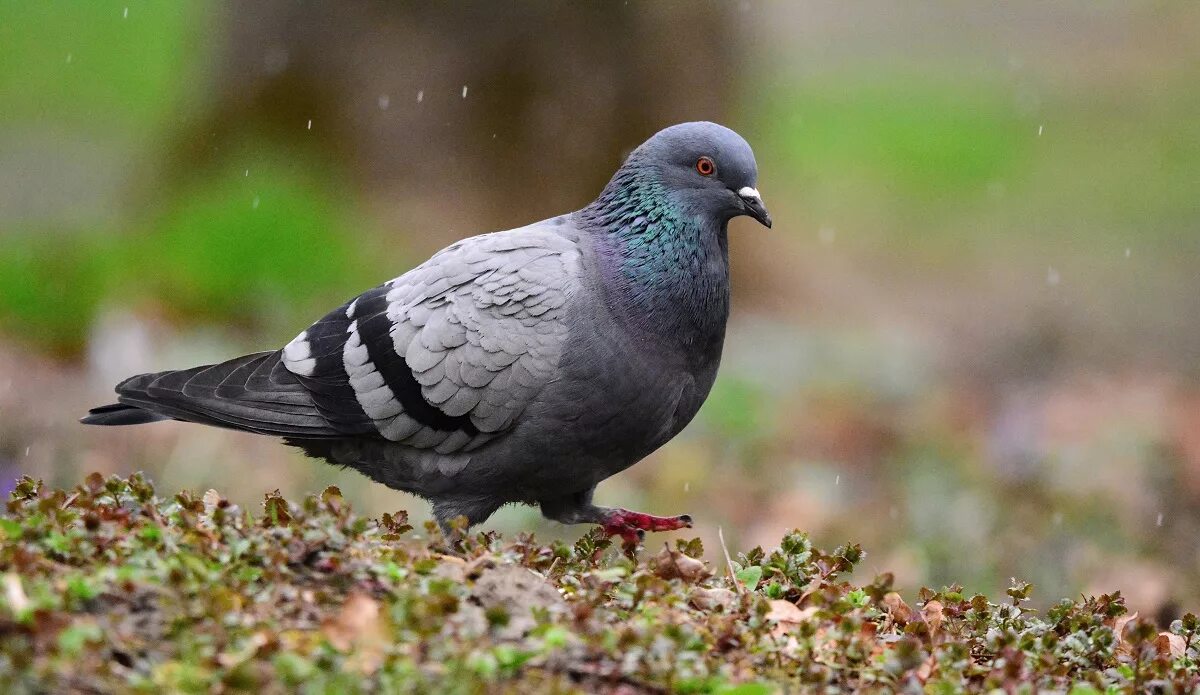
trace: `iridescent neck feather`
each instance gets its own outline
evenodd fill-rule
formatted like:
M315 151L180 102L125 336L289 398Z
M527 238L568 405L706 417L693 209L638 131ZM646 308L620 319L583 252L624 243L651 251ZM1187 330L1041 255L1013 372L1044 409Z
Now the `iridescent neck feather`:
M715 340L720 344L729 309L728 257L726 221L689 209L681 196L666 189L652 166L640 166L632 159L614 177L595 202L582 210L581 217L602 234L601 249L603 271L611 278L616 308L632 323L690 346Z

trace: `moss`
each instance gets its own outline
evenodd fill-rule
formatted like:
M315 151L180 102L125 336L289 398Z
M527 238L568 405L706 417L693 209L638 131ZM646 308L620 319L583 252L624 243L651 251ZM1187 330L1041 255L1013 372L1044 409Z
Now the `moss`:
M0 525L0 686L4 691L363 692L599 691L749 694L781 691L1050 689L1078 693L1155 688L1189 691L1197 687L1197 619L1189 614L1165 631L1127 614L1120 594L1061 601L1042 616L1027 608L1032 586L1016 581L1001 600L965 595L960 586L919 590L911 606L895 591L889 574L858 586L844 579L866 556L856 544L823 551L797 530L785 536L776 551L755 548L717 569L703 566L699 541L691 540L653 554L617 548L593 531L573 545L540 543L527 534L506 540L490 532L467 536L450 551L433 527L417 533L401 511L375 520L356 516L335 487L296 504L271 493L256 516L212 492L161 497L143 476L104 479L95 473L74 490L52 490L26 477L17 484Z

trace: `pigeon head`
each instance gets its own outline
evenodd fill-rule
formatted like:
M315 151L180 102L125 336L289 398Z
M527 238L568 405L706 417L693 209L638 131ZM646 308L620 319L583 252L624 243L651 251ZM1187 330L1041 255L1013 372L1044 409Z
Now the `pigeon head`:
M597 236L603 271L614 291L616 309L632 324L668 342L678 343L686 354L718 354L729 307L727 223L734 217L748 215L770 228L771 219L756 188L757 169L753 152L744 139L728 128L707 121L674 125L655 134L632 152L595 201L579 211L578 220Z
M671 126L655 134L632 153L623 167L651 176L666 190L676 205L692 214L710 215L723 223L737 216L748 215L769 228L773 224L757 189L757 168L754 155L748 143L733 130L711 122L691 122Z

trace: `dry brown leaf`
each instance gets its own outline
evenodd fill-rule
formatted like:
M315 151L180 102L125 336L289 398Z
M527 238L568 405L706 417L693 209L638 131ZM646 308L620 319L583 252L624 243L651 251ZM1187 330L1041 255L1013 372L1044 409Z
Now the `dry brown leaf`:
M698 610L709 611L722 610L730 613L737 602L737 594L731 590L720 588L707 589L695 588L689 593L689 603Z
M1123 642L1125 629L1128 625L1139 617L1139 612L1135 612L1117 617L1113 621L1112 628L1114 633L1118 640Z
M937 663L931 654L918 668L916 674L917 677L921 683L927 682L933 673Z
M1168 656L1173 659L1181 658L1185 655L1186 649L1186 642L1183 636L1163 631L1159 633L1155 641L1155 646L1159 655Z
M1111 626L1118 639L1122 639L1124 630L1127 625L1139 617L1139 612L1136 611L1130 614L1127 614L1114 618Z
M771 634L777 637L787 633L795 626L811 618L818 610L814 607L801 609L791 602L783 600L770 600L770 609L765 618L777 624L772 628Z
M1128 625L1139 617L1139 612L1135 612L1118 617L1113 620L1112 628L1117 641L1117 651L1123 653L1129 653L1131 648L1125 637L1125 630Z
M658 576L665 579L679 578L690 583L694 583L709 576L711 572L702 561L688 556L677 550L672 549L664 542L664 549L655 557L655 571Z
M337 615L324 621L322 631L333 646L340 650L347 650L373 633L381 633L381 627L379 623L380 607L376 600L364 594L355 592L350 594Z
M922 616L929 627L931 636L936 635L944 620L943 610L944 608L942 603L936 600L930 600L924 606L922 610Z
M889 592L883 598L883 603L894 621L900 624L906 624L912 620L913 614L912 610L897 592Z
M346 663L347 668L365 674L373 673L382 665L386 643L385 630L381 620L379 603L368 595L353 591L347 598L340 611L336 616L323 622L321 630L330 643L339 650L352 652Z

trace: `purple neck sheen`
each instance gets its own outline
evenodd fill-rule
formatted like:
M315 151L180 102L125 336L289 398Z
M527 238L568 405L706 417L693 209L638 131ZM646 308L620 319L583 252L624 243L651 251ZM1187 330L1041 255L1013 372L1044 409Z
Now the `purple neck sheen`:
M584 220L600 234L601 269L608 281L611 303L627 322L648 333L653 333L690 350L714 344L719 349L729 309L728 254L726 222L690 212L658 181L651 167L640 167L632 160L617 173L595 202L580 212Z

